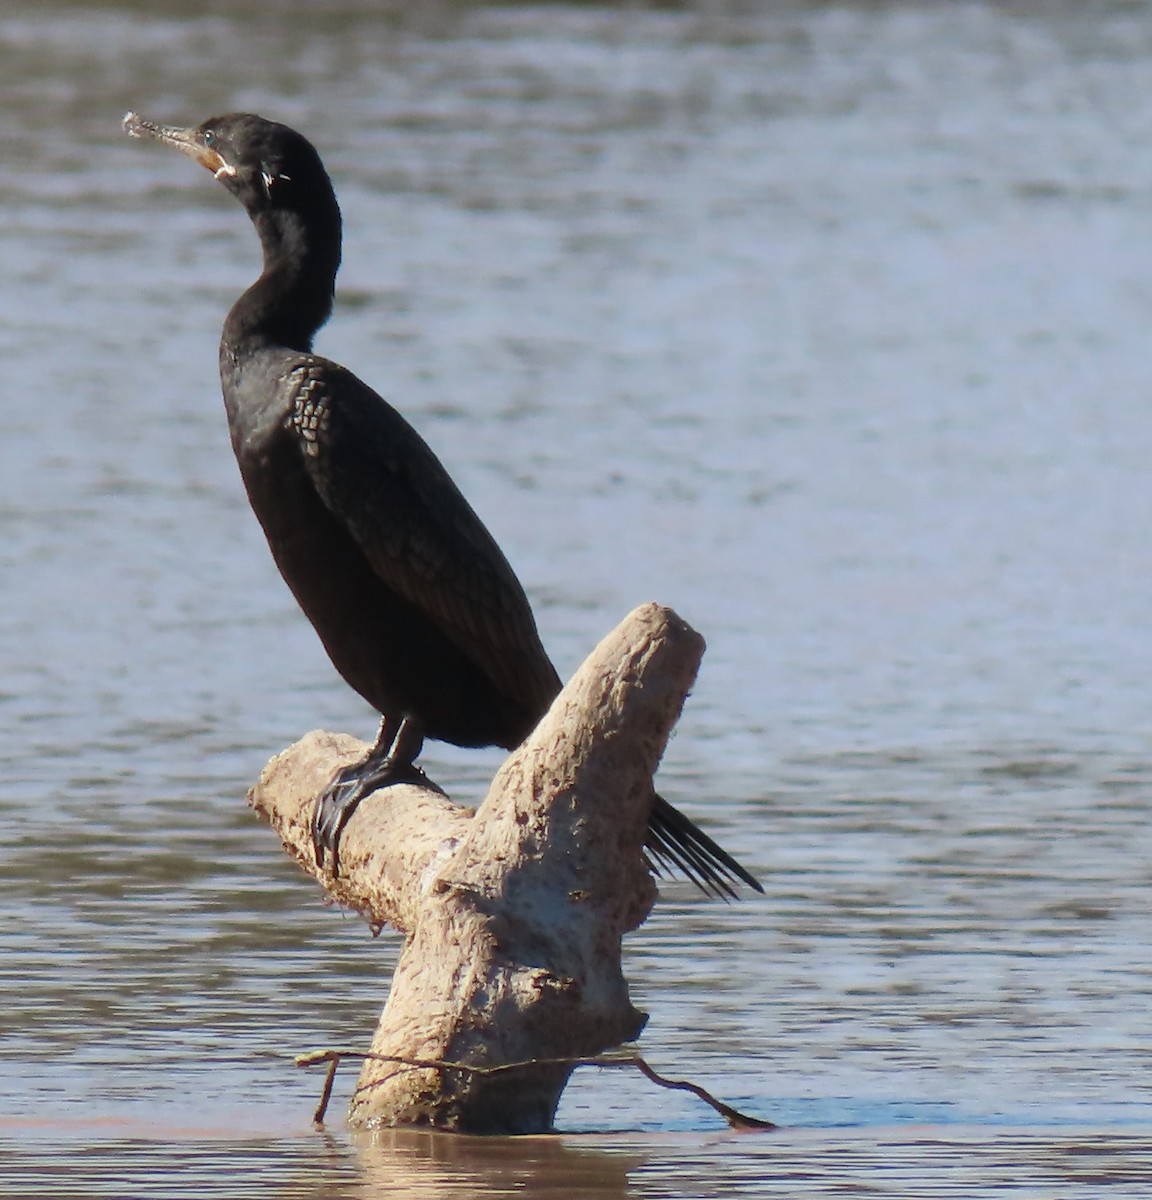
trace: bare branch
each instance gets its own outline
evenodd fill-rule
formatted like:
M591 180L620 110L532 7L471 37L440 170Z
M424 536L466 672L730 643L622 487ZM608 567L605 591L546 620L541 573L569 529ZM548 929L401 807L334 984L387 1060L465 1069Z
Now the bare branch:
M476 1066L464 1063L418 1059L346 1049L325 1049L306 1053L296 1057L296 1065L306 1068L327 1061L328 1067L321 1099L313 1118L316 1124L323 1124L336 1070L342 1058L382 1061L392 1065L424 1070L453 1071L475 1076L490 1076L531 1068L548 1068L563 1067L569 1069L584 1067L635 1069L655 1084L666 1089L688 1091L721 1114L732 1128L743 1131L770 1131L779 1128L774 1123L743 1113L715 1097L700 1085L686 1080L674 1080L657 1073L643 1057L636 1055L611 1055L530 1060L491 1066Z

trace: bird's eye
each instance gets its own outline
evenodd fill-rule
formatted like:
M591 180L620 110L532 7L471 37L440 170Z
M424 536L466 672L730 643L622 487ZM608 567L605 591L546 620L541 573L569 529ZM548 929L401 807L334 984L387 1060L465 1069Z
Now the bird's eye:
M215 131L210 129L204 132L203 139L204 144L209 147L213 146L216 140L216 135Z

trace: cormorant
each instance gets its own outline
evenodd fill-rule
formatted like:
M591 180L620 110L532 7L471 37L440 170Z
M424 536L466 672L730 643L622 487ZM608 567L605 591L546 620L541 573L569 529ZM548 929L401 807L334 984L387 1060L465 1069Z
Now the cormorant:
M335 874L341 830L363 796L384 784L423 776L414 763L425 736L463 746L517 747L544 715L562 684L540 640L527 597L501 550L425 442L389 404L350 371L312 352L313 336L330 316L341 253L341 215L328 174L311 142L290 128L247 113L222 115L189 130L158 126L130 112L122 122L127 133L173 146L206 167L245 207L260 237L264 260L262 275L234 304L225 321L220 346L220 371L231 440L252 507L264 530L276 564L344 680L384 716L376 743L364 760L338 773L317 804L312 831L319 864L330 853ZM674 807L655 795L646 846L656 864L677 866L705 892L734 897L737 878L761 891L754 877Z

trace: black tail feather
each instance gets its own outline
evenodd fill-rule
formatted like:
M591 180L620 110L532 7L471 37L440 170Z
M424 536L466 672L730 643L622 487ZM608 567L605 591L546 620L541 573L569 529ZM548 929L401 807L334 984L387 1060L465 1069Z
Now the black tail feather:
M677 868L705 894L728 900L737 898L736 884L741 881L761 894L764 889L753 875L689 819L657 794L650 817L646 847L659 873Z

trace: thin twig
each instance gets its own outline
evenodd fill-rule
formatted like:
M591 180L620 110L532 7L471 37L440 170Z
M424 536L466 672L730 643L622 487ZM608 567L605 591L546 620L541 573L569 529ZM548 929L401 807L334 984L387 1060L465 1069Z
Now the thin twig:
M684 1080L673 1080L659 1074L639 1055L532 1059L514 1063L482 1066L439 1060L427 1060L344 1049L327 1049L302 1054L296 1058L296 1064L303 1068L327 1061L329 1065L321 1100L313 1117L315 1124L322 1124L330 1097L336 1069L342 1058L369 1059L417 1069L454 1070L477 1076L488 1076L526 1068L564 1066L572 1067L633 1068L660 1087L690 1092L723 1116L731 1128L744 1131L777 1129L773 1123L742 1113L714 1097L700 1085Z
M334 1054L329 1059L329 1063L320 1100L313 1116L313 1123L318 1126L323 1126L324 1118L331 1095L336 1072L340 1061L340 1056Z

